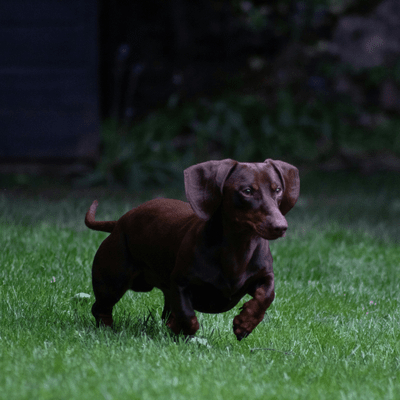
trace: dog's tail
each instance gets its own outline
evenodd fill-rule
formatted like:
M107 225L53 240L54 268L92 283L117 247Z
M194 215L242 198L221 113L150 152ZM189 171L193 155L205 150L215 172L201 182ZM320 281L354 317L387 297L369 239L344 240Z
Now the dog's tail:
M89 228L93 230L106 232L111 233L116 225L116 221L95 221L95 215L98 204L98 200L94 200L87 213L86 212L85 221L85 225Z

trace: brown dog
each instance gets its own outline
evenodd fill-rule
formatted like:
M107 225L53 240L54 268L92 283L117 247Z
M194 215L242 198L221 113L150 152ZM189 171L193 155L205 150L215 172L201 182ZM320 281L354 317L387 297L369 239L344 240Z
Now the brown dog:
M240 313L233 319L233 329L238 341L247 336L262 320L267 309L274 299L274 277L268 241L284 236L287 229L287 222L284 216L295 204L299 195L300 184L298 170L293 166L284 162L268 159L261 163L241 163L230 159L200 163L184 170L186 196L190 204L178 200L164 199L151 200L128 212L117 221L95 221L95 214L98 203L94 201L86 215L85 222L89 228L112 233L103 242L95 255L92 272L93 288L96 300L91 310L98 324L112 325L112 309L128 289L141 292L151 291L155 286L163 292L165 301L162 317L175 334L194 335L200 327L194 310L207 313L221 313L231 309L248 293L254 298L244 304Z

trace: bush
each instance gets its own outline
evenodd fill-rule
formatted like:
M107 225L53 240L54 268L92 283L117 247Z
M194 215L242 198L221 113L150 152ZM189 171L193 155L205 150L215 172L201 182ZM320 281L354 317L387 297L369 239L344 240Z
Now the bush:
M334 155L343 147L358 148L367 151L389 148L400 153L400 141L395 138L399 121L384 121L373 130L361 127L358 123L360 111L345 102L317 101L296 105L290 92L283 91L278 94L275 106L269 106L262 100L253 96L233 96L214 101L203 100L174 107L167 107L152 113L129 130L120 129L114 121L104 121L102 130L103 155L95 173L86 182L98 183L103 182L122 184L134 190L160 185L182 185L182 170L190 165L211 159L232 158L241 161L262 161L268 157L282 159L299 164L315 163Z

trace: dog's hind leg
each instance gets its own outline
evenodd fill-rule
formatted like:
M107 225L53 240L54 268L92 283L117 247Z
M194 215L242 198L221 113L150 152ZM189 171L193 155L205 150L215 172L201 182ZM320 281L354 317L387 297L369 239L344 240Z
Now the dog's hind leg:
M125 242L124 235L115 231L103 241L96 254L94 259L92 271L92 281L95 298L95 302L92 308L92 313L96 320L97 326L101 325L110 326L113 324L112 311L114 306L131 286L136 277L140 275L140 270L135 268Z

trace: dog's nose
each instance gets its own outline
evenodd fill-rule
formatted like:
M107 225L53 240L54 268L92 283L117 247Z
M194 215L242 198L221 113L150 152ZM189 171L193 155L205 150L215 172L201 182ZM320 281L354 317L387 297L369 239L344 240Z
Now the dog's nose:
M288 227L288 225L283 223L274 226L273 229L274 234L276 234L278 236L283 236L285 233Z

